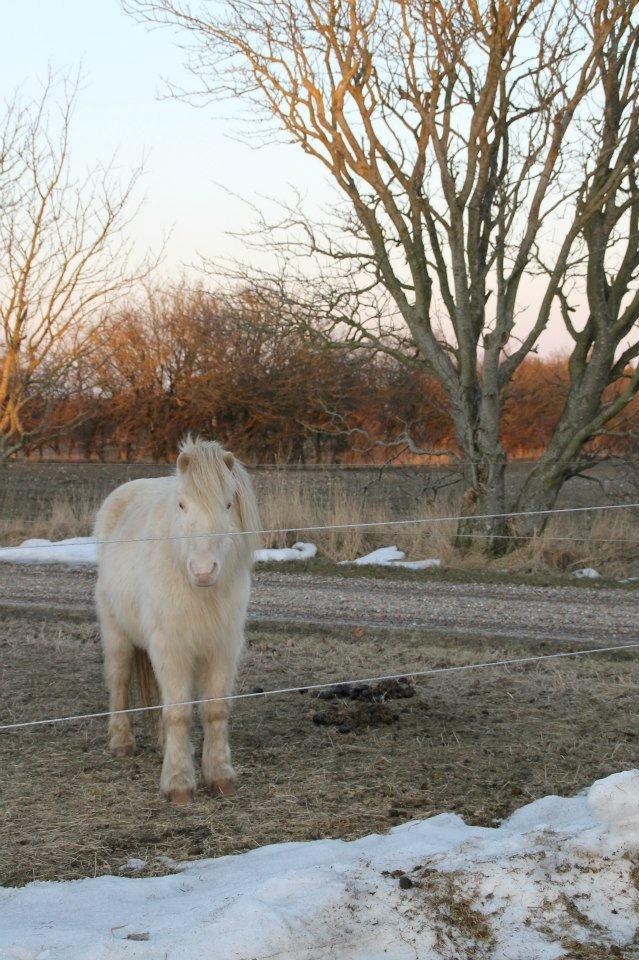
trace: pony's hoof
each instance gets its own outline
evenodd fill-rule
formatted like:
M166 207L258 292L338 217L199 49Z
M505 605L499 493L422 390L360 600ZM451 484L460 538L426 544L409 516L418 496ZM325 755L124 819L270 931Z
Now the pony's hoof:
M114 758L125 758L133 755L134 751L134 743L125 743L123 744L118 744L110 746L110 751Z
M173 804L178 805L184 805L192 802L194 798L194 790L191 788L174 788L169 790L166 795L168 800Z
M212 781L210 785L210 789L213 794L224 797L228 797L233 795L235 791L235 779L229 778L217 779Z

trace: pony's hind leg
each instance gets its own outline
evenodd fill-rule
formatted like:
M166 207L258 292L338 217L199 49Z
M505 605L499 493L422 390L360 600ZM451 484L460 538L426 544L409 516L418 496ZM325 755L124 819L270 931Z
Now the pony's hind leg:
M132 754L135 745L130 715L116 712L129 708L129 690L133 665L134 647L124 633L119 629L110 613L105 609L103 604L98 604L99 617L104 655L104 667L106 683L109 693L109 748L114 755L121 757Z
M236 775L232 765L228 734L228 719L230 711L230 702L223 700L200 704L200 715L203 728L202 771L205 784L216 793L227 796L233 793L236 779ZM201 699L227 697L232 693L236 669L236 657L214 659L206 668L200 692Z

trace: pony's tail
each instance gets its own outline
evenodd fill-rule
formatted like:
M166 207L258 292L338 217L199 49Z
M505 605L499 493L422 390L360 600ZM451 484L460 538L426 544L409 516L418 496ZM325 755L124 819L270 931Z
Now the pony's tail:
M160 696L158 684L155 675L148 653L144 650L139 648L135 648L134 653L134 673L136 685L138 690L142 705L146 707L159 705L160 701Z

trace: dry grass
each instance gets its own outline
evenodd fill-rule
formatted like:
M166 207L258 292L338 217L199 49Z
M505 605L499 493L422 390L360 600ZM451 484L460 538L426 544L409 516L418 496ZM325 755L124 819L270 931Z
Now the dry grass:
M601 574L612 579L639 574L639 520L636 511L604 511L591 514L564 514L551 519L542 535L527 541L505 556L486 563L476 549L471 549L455 563L452 542L444 556L450 559L452 565L487 569L519 574L535 574L544 573L569 574L580 568L593 567Z
M287 546L300 539L315 541L321 554L332 561L349 560L379 547L395 544L411 559L440 558L447 567L466 571L501 572L508 574L568 574L581 567L593 566L604 576L614 578L639 574L639 516L637 511L564 514L553 518L541 536L527 541L502 558L487 560L481 550L481 543L469 541L465 550L455 548L455 521L398 526L304 532L301 528L289 534L265 535L264 546ZM457 515L461 509L459 498L451 494L435 503L423 494L397 497L372 495L365 483L343 482L337 474L321 475L282 471L256 473L262 526L266 529L285 529L412 519L432 519ZM0 500L0 542L13 545L28 537L46 537L52 539L90 534L94 513L106 492L99 485L82 483L58 490L52 498L40 493L38 498L24 499L13 485ZM71 474L75 465L66 465Z
M551 793L573 794L597 778L636 764L638 729L635 713L639 660L624 653L527 667L434 677L418 685L418 697L392 702L398 722L343 735L311 720L321 701L300 693L237 703L232 723L232 743L240 780L236 797L215 800L200 792L191 807L171 808L157 793L160 766L152 724L138 720L138 751L133 758L117 762L105 752L105 722L97 721L21 731L0 736L1 801L0 834L0 883L19 884L35 879L67 878L123 871L130 856L147 860L146 873L166 872L165 856L180 859L233 853L269 843L331 837L352 838L370 832L382 832L399 822L453 810L472 822L486 824L537 797ZM410 637L393 638L317 633L253 633L239 682L242 689L274 687L342 676L369 676L370 671L464 663L521 653L521 646ZM103 709L104 701L97 634L92 625L7 619L0 623L0 721Z
M90 535L95 515L101 501L95 496L87 495L86 491L81 491L75 495L57 496L51 501L43 500L36 519L31 516L25 516L18 503L12 502L5 498L0 505L0 543L5 544L14 544L30 538L44 538L55 540L71 537Z
M322 526L425 518L436 522L421 524L269 535L264 538L266 546L282 547L301 539L315 541L321 554L333 561L353 559L379 547L394 544L404 551L409 559L440 558L445 566L470 571L475 570L511 573L569 573L582 567L595 566L603 576L619 577L639 571L639 517L625 513L566 514L552 519L542 535L526 542L504 557L487 561L480 544L470 541L465 550L455 547L455 521L440 521L441 516L457 516L462 508L459 499L451 496L435 505L426 497L414 498L411 505L399 511L388 501L371 500L339 485L321 487L299 474L284 484L275 475L261 491L260 510L264 529L287 529L311 525ZM635 537L636 543L597 542L609 540L626 540Z

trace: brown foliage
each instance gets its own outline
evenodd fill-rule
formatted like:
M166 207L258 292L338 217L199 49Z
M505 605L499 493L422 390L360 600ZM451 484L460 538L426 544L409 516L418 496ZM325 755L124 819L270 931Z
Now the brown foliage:
M250 462L378 462L416 460L414 449L455 449L453 426L440 382L387 356L365 357L311 341L283 322L276 307L245 292L229 297L181 287L173 291L148 291L145 302L113 314L100 331L96 350L70 373L65 391L41 397L26 410L29 426L36 425L45 410L57 442L29 447L30 454L109 459L171 460L180 439L189 431L219 438ZM510 457L540 455L554 435L570 386L566 359L531 357L521 364L505 396L501 440ZM606 441L606 449L627 453L633 443L627 412ZM637 409L631 408L629 421L636 421ZM402 439L409 435L413 448Z

